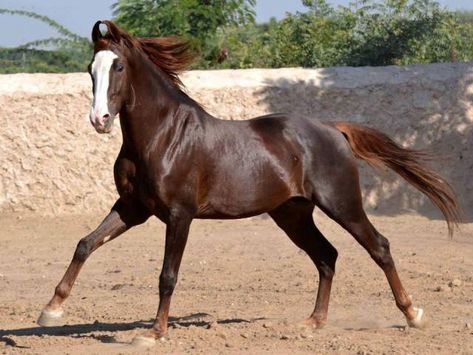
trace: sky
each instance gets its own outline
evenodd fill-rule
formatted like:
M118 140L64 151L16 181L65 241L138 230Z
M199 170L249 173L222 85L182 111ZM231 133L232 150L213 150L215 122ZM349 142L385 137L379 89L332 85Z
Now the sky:
M97 20L110 19L112 15L111 5L117 0L0 0L0 8L28 10L49 16L73 32L89 38L92 26ZM27 42L56 36L56 33L47 26L39 21L20 16L0 15L0 47L13 47ZM256 10L257 22L263 22L272 17L281 18L288 12L304 11L301 0L257 0ZM473 0L440 0L441 5L451 9L466 9L473 10ZM347 5L350 0L327 0L331 5Z

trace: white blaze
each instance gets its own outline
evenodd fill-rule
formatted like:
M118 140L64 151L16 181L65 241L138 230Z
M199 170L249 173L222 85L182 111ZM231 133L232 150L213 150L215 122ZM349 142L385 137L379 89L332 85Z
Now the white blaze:
M108 95L107 95L109 84L109 76L111 67L113 63L114 59L119 57L115 53L109 50L104 50L96 53L91 68L91 73L94 79L95 86L93 103L91 111L91 119L98 118L102 118L105 114L109 113L108 104Z

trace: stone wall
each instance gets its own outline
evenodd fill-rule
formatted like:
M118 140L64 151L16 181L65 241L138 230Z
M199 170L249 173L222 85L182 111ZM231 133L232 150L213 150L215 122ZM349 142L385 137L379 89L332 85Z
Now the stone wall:
M427 149L435 155L432 165L448 179L457 191L468 218L473 220L473 63L418 65L403 67L304 69L201 71L189 72L182 76L190 95L203 104L211 114L227 119L242 119L273 112L293 112L324 120L347 120L367 124L388 133L404 146ZM45 215L76 214L93 212L106 213L116 199L112 173L112 166L121 144L121 135L117 126L111 135L97 135L87 119L91 98L90 80L87 74L17 74L13 75L0 75L0 206L0 212L36 213ZM389 172L377 172L361 163L363 191L367 208L370 212L388 215L415 211L430 217L439 217L432 205L420 194Z

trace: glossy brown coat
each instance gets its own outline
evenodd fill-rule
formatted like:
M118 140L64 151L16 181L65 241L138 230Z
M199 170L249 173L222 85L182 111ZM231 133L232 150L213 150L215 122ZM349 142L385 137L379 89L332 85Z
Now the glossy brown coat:
M109 105L111 120L119 111L123 143L114 167L115 180L119 197L110 214L94 232L80 241L72 261L45 312L60 312L84 261L95 249L151 216L156 216L167 225L165 254L160 280L160 303L154 327L139 341L146 341L166 335L170 303L191 222L194 218L212 218L227 219L248 217L267 212L299 248L307 252L319 271L320 282L314 311L306 322L310 325L319 327L326 323L330 291L337 255L337 251L318 230L312 218L313 208L317 206L349 232L368 252L385 273L398 306L411 324L421 326L419 312L413 306L399 279L389 249L389 242L372 226L363 210L356 157L375 165L382 165L393 169L428 196L443 211L450 228L458 221L458 208L454 194L442 178L423 166L420 153L402 148L382 133L369 128L348 123L324 123L312 118L286 114L275 114L242 121L224 121L212 116L182 91L177 73L187 66L191 58L186 44L175 39L141 39L130 36L110 22L97 23L92 32L96 51L111 50L118 56L110 72ZM100 24L106 24L107 34L101 35Z

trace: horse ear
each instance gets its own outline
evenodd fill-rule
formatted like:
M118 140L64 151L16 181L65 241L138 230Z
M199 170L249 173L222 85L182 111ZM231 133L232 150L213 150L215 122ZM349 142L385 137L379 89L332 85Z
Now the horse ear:
M92 40L94 44L99 40L103 38L108 38L117 43L120 41L121 35L120 37L121 32L119 28L111 21L106 20L104 21L97 21L94 26L92 30Z
M100 39L103 37L103 36L100 30L100 26L102 23L102 21L97 21L93 27L91 36L92 38L93 43L95 43Z
M106 20L101 22L101 23L105 25L107 29L107 32L102 36L112 39L113 42L118 43L120 42L121 36L121 31L112 21Z

